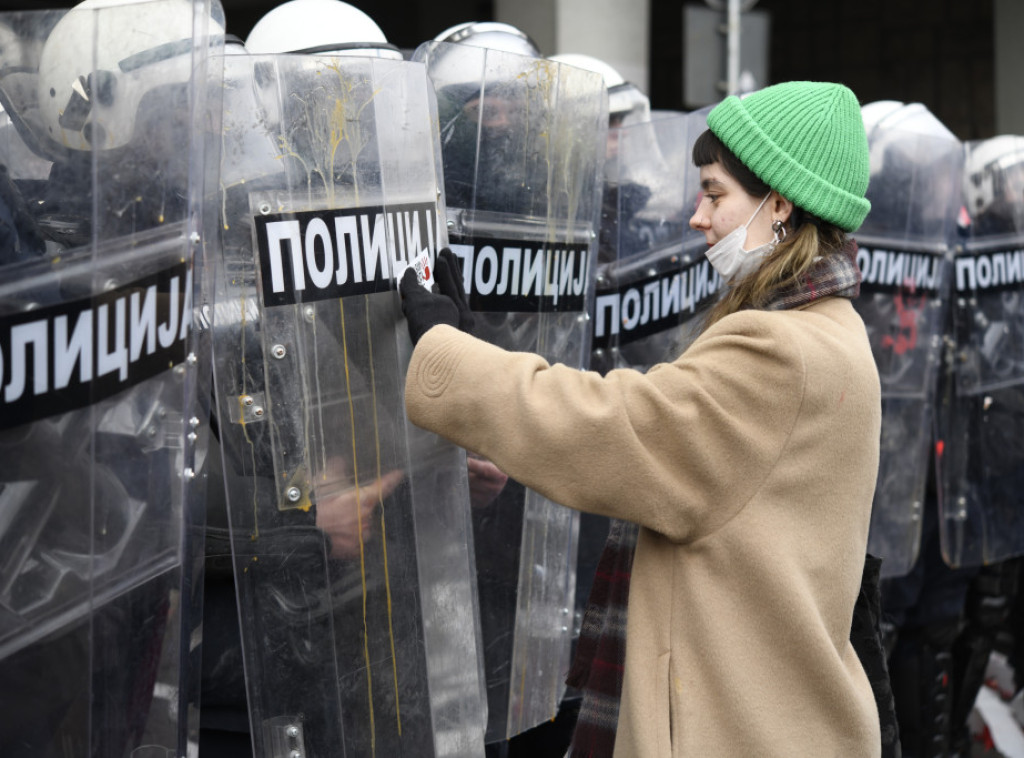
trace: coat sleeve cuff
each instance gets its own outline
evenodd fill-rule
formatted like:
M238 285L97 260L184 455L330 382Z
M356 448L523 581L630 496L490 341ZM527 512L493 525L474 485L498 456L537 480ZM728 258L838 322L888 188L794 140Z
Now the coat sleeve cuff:
M408 417L416 425L439 434L454 431L448 428L453 421L449 414L458 414L460 405L452 399L452 385L461 386L466 382L474 383L473 378L461 376L487 365L487 351L502 352L498 348L447 325L439 325L428 330L418 342L411 356L405 384L405 400Z
M459 337L472 338L450 326L438 325L427 331L416 345L410 360L406 381L407 402L410 395L428 398L439 398L450 385L455 376L462 357L466 349Z

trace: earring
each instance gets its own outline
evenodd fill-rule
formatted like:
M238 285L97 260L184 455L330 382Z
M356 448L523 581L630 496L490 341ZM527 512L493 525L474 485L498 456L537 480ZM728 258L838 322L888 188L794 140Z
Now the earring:
M787 235L787 230L782 220L776 220L771 223L771 228L773 232L773 240L776 245L784 241Z

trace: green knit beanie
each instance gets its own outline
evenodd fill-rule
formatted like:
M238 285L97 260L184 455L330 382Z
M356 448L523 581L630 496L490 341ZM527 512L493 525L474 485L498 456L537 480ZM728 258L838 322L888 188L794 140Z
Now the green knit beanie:
M761 180L802 209L851 233L859 227L870 210L870 202L864 197L869 181L869 157L867 139L857 98L851 90L840 84L820 82L788 82L768 87L742 98L731 96L715 107L707 116L708 128Z

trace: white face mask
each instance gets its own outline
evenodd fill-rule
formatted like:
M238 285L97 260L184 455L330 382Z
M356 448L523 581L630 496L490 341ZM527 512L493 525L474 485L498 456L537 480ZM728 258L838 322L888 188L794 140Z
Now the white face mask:
M712 266L726 282L734 278L742 278L758 267L763 258L772 252L776 245L775 239L748 251L743 248L747 235L747 227L762 208L770 195L769 192L745 224L739 226L708 249L705 254Z

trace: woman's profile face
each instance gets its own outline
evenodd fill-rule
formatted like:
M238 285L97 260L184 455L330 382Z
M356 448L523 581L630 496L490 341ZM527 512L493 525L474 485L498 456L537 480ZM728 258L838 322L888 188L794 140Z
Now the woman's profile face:
M751 218L764 198L750 196L724 168L721 163L716 162L700 168L701 189L696 210L689 222L690 228L703 232L708 245L713 245L741 225L747 223L748 232L743 248L749 250L773 240L771 226L771 202L764 204L753 219Z

